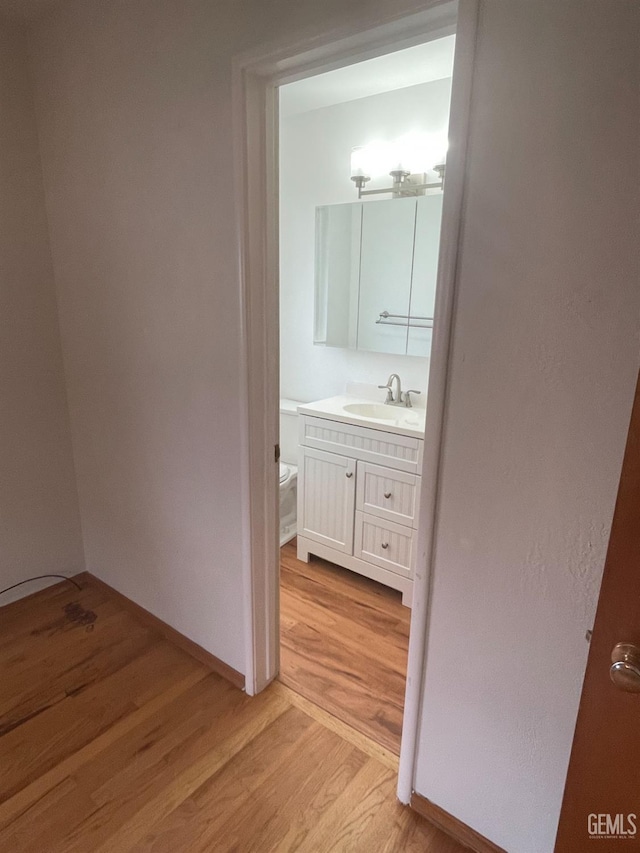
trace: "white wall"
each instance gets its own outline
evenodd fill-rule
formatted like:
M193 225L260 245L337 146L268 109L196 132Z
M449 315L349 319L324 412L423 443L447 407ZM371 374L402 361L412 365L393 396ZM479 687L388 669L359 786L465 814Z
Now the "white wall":
M0 19L0 411L0 589L36 575L47 573L74 574L83 570L84 565L56 308L32 90L29 82L25 34L20 26ZM0 606L40 589L46 582L28 583L0 597Z
M422 404L426 393L429 359L359 351L313 345L315 245L315 206L357 201L357 192L350 178L350 153L352 147L378 139L394 139L408 132L440 132L447 128L451 80L443 79L282 118L280 140L280 219L281 237L280 278L281 396L308 402L344 392L346 383L352 381L376 385L385 383L390 372L398 372L405 387L423 391Z
M639 171L638 53L639 7L629 3L589 2L534 3L482 3L473 98L468 181L453 358L416 789L512 853L551 853L588 648L584 633L591 627L606 550L639 359L640 273L638 253Z
M83 2L65 6L34 31L31 45L62 334L87 567L91 571L238 670L244 671L240 516L239 372L239 310L232 196L229 23L218 24L219 5L205 2L113 3Z
M545 853L553 835L586 652L583 634L591 620L610 522L638 354L638 292L630 224L636 178L636 91L630 84L637 24L626 1L591 0L586 18L580 0L537 3L483 0L458 323L456 334L424 711L417 779L419 791L514 853ZM88 567L232 665L243 668L239 473L237 244L232 217L231 54L262 41L369 25L389 3L300 0L242 3L202 0L77 0L56 10L34 30L31 44Z

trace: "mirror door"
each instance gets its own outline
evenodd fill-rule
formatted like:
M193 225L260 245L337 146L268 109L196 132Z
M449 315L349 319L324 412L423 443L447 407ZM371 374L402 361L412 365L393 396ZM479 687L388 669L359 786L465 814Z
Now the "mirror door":
M432 331L432 325L434 314L443 194L438 194L418 197L416 216L416 235L414 247L412 283L409 307L410 325L408 330L406 351L408 355L424 356L429 354Z
M416 202L414 197L383 202L373 202L363 205L357 347L362 350L391 353L405 354L407 345L407 319L410 299L416 212ZM378 322L383 311L395 316Z

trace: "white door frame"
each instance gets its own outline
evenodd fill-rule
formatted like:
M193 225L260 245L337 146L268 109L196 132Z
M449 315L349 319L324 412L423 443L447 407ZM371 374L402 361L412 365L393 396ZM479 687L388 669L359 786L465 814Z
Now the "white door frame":
M233 131L235 158L236 211L240 256L242 407L241 417L243 510L242 532L245 621L245 688L250 695L260 692L277 676L279 665L279 544L278 525L279 491L275 451L279 430L278 151L278 115L277 86L457 32L447 171L429 383L429 413L425 435L423 493L421 504L398 793L403 803L411 796L426 646L431 561L438 504L439 473L445 418L459 238L463 204L464 171L478 0L427 0L419 12L375 20L367 30L345 29L237 57L233 66Z

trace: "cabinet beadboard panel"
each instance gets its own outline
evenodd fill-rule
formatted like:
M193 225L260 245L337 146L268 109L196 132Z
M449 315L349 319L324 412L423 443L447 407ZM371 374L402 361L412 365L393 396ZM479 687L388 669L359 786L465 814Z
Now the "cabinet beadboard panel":
M388 464L394 468L416 474L420 469L423 441L418 438L390 433L365 427L360 427L320 418L302 416L300 427L300 444L309 447L348 455L359 460L382 464Z

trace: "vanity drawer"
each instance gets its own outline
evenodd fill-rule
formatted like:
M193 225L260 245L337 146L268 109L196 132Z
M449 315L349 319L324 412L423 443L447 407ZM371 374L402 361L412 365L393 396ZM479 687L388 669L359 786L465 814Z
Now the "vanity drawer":
M356 508L361 511L370 515L415 528L417 524L421 477L416 475L364 462L357 462L357 481Z
M386 432L381 429L375 429L353 425L302 414L299 419L300 423L299 443L304 446L339 454L363 461L387 465L396 469L416 474L421 470L423 439Z
M411 528L358 511L356 511L354 556L358 558L408 578L412 575L415 534Z

